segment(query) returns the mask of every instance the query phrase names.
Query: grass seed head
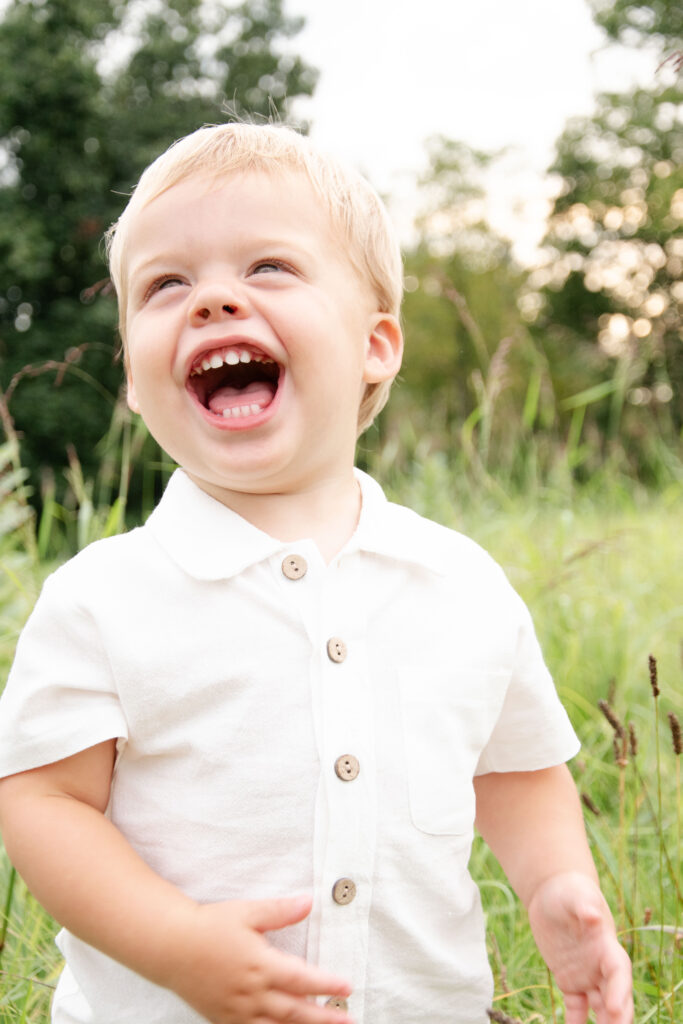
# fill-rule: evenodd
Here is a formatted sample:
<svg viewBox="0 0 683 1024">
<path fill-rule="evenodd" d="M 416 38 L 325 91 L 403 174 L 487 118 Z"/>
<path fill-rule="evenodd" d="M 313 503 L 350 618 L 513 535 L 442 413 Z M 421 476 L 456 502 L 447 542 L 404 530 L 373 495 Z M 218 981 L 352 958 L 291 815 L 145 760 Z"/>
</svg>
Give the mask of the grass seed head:
<svg viewBox="0 0 683 1024">
<path fill-rule="evenodd" d="M 681 732 L 681 727 L 680 722 L 675 713 L 669 711 L 668 716 L 672 737 L 674 753 L 678 756 L 683 752 L 683 738 Z"/>
<path fill-rule="evenodd" d="M 487 1015 L 494 1024 L 521 1024 L 518 1018 L 514 1018 L 499 1010 L 487 1009 Z"/>
<path fill-rule="evenodd" d="M 653 655 L 650 654 L 648 659 L 649 669 L 650 683 L 653 695 L 655 699 L 659 696 L 660 692 L 658 684 L 657 667 L 657 662 Z"/>
<path fill-rule="evenodd" d="M 632 722 L 628 722 L 629 745 L 630 753 L 633 758 L 635 758 L 638 752 L 638 741 L 635 728 Z"/>
<path fill-rule="evenodd" d="M 582 792 L 581 795 L 581 800 L 584 805 L 592 814 L 596 816 L 600 816 L 601 812 L 592 799 L 588 793 Z"/>
<path fill-rule="evenodd" d="M 620 738 L 624 736 L 624 728 L 618 717 L 607 700 L 601 700 L 597 703 L 599 708 L 615 732 L 616 736 Z"/>
</svg>

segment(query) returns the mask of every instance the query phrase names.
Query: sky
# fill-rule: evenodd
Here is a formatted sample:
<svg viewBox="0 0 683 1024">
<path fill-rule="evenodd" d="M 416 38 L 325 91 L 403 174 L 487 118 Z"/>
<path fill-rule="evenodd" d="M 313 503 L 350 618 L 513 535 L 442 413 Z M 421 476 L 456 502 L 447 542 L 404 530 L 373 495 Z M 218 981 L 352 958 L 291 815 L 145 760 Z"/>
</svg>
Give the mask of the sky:
<svg viewBox="0 0 683 1024">
<path fill-rule="evenodd" d="M 405 240 L 420 200 L 415 180 L 426 164 L 424 142 L 430 135 L 442 134 L 487 151 L 508 150 L 505 160 L 489 180 L 489 220 L 498 231 L 513 239 L 519 260 L 532 263 L 556 184 L 544 173 L 552 160 L 554 143 L 569 117 L 593 112 L 595 93 L 604 89 L 618 91 L 652 80 L 658 59 L 652 50 L 606 46 L 604 34 L 595 26 L 586 0 L 285 0 L 286 13 L 305 16 L 306 28 L 292 40 L 295 50 L 321 71 L 313 99 L 298 101 L 293 113 L 312 122 L 312 136 L 320 145 L 357 165 L 383 194 L 389 194 L 395 220 Z"/>
</svg>

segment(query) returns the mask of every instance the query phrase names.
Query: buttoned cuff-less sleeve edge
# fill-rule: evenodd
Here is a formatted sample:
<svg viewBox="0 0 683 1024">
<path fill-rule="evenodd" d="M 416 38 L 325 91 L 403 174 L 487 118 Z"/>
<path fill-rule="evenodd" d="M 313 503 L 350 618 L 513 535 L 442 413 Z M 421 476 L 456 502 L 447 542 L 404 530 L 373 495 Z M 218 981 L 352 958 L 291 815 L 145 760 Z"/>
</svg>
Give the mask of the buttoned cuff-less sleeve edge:
<svg viewBox="0 0 683 1024">
<path fill-rule="evenodd" d="M 19 640 L 15 659 L 0 705 L 0 776 L 11 775 L 63 759 L 106 740 L 127 738 L 127 725 L 94 618 L 75 596 L 80 591 L 78 575 L 64 567 L 46 580 L 40 596 Z"/>
</svg>

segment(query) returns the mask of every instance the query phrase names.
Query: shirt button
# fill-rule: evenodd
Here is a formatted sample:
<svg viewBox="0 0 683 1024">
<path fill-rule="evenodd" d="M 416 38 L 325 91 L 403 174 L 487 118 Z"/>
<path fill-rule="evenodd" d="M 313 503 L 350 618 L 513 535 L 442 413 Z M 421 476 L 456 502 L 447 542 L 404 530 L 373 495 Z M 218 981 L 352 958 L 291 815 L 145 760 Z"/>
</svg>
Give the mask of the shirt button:
<svg viewBox="0 0 683 1024">
<path fill-rule="evenodd" d="M 334 885 L 332 891 L 333 900 L 340 905 L 345 905 L 351 903 L 355 897 L 356 893 L 356 885 L 350 878 L 340 878 Z"/>
<path fill-rule="evenodd" d="M 304 557 L 296 554 L 292 554 L 285 557 L 282 563 L 282 571 L 286 578 L 293 580 L 297 580 L 305 576 L 307 569 L 307 563 Z"/>
<path fill-rule="evenodd" d="M 326 1001 L 325 1005 L 334 1008 L 344 1011 L 348 1009 L 348 1000 L 342 997 L 331 997 Z"/>
<path fill-rule="evenodd" d="M 334 766 L 335 772 L 339 779 L 346 781 L 351 781 L 357 779 L 360 769 L 359 760 L 352 755 L 343 755 L 336 760 Z"/>
<path fill-rule="evenodd" d="M 345 642 L 341 639 L 337 637 L 331 637 L 327 643 L 327 652 L 329 659 L 336 663 L 340 663 L 344 661 L 347 655 L 347 648 Z"/>
</svg>

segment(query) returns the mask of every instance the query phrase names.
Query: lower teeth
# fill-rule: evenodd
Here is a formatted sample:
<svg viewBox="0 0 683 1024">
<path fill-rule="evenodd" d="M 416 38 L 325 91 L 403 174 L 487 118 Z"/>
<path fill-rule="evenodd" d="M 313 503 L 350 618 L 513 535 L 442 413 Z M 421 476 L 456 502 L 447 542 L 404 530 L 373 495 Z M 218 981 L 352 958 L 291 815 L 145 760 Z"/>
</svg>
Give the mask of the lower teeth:
<svg viewBox="0 0 683 1024">
<path fill-rule="evenodd" d="M 222 415 L 224 418 L 228 418 L 236 416 L 245 416 L 258 414 L 263 409 L 258 404 L 252 403 L 251 405 L 238 407 L 228 407 L 223 410 Z"/>
</svg>

